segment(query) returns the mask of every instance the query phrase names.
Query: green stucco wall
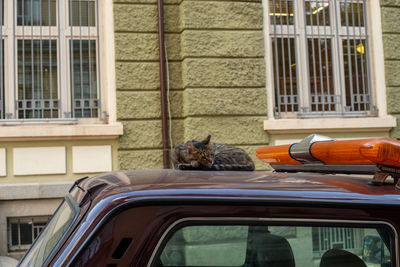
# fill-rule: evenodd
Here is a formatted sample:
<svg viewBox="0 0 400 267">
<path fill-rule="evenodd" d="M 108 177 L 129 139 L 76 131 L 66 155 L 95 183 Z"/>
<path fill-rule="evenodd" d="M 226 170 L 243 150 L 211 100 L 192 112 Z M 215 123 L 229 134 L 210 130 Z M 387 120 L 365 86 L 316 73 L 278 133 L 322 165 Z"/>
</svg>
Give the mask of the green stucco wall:
<svg viewBox="0 0 400 267">
<path fill-rule="evenodd" d="M 400 16 L 400 0 L 381 0 L 382 29 L 383 37 L 386 83 L 387 93 L 388 113 L 396 117 L 398 127 L 391 131 L 391 137 L 400 137 L 400 85 L 400 22 L 399 24 Z"/>
<path fill-rule="evenodd" d="M 262 28 L 262 0 L 234 1 L 212 1 L 164 0 L 165 24 L 172 120 L 172 134 L 173 146 L 191 139 L 200 139 L 211 133 L 214 142 L 240 146 L 249 152 L 259 166 L 266 167 L 255 159 L 255 149 L 268 142 L 268 134 L 262 129 L 266 113 L 265 69 L 264 54 L 264 40 Z M 162 168 L 161 118 L 160 107 L 158 50 L 157 19 L 157 0 L 114 0 L 117 94 L 117 119 L 124 124 L 124 134 L 119 141 L 119 161 L 121 169 Z"/>
</svg>

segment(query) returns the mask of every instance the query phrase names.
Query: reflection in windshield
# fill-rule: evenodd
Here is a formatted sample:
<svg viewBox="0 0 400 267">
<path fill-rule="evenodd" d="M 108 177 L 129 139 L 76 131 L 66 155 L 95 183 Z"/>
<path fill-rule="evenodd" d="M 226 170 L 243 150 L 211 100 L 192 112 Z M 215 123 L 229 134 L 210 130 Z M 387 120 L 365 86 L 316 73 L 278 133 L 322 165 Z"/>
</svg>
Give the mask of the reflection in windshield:
<svg viewBox="0 0 400 267">
<path fill-rule="evenodd" d="M 50 254 L 56 245 L 59 240 L 67 229 L 71 224 L 74 217 L 74 213 L 67 201 L 63 201 L 58 209 L 46 227 L 39 236 L 35 242 L 25 256 L 19 266 L 42 266 L 42 265 Z"/>
</svg>

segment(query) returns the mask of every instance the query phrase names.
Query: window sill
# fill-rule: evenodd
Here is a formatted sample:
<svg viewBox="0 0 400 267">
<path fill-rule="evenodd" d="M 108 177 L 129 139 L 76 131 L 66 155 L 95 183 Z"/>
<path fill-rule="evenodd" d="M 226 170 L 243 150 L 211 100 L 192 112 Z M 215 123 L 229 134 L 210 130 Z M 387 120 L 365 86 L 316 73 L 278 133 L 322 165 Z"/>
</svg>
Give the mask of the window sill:
<svg viewBox="0 0 400 267">
<path fill-rule="evenodd" d="M 10 184 L 0 184 L 0 200 L 14 200 L 31 199 L 54 198 L 64 198 L 66 194 L 71 187 L 73 182 L 66 181 L 66 182 L 40 183 L 32 183 Z"/>
<path fill-rule="evenodd" d="M 16 125 L 6 125 L 0 126 L 1 129 L 0 134 L 0 141 L 19 141 L 42 140 L 59 140 L 82 139 L 115 139 L 123 134 L 123 128 L 122 123 L 116 122 L 111 124 L 46 124 L 40 123 L 36 124 L 24 123 Z"/>
<path fill-rule="evenodd" d="M 374 117 L 352 118 L 320 118 L 298 119 L 272 119 L 264 120 L 264 130 L 271 134 L 305 133 L 343 132 L 367 132 L 378 131 L 387 132 L 397 125 L 396 118 L 389 115 L 384 117 Z"/>
</svg>

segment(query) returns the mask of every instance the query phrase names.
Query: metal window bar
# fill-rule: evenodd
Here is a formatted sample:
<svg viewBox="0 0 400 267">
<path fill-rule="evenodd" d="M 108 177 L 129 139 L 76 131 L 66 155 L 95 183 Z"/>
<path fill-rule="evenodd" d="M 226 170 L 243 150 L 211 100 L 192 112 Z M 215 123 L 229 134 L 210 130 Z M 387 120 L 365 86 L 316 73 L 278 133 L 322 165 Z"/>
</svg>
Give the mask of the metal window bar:
<svg viewBox="0 0 400 267">
<path fill-rule="evenodd" d="M 51 14 L 55 12 L 56 4 L 55 0 L 15 0 L 14 2 L 17 6 L 17 19 L 13 29 L 17 29 L 15 37 L 18 56 L 13 58 L 17 62 L 18 72 L 15 91 L 17 96 L 15 107 L 18 119 L 48 119 L 59 118 L 59 110 L 58 87 L 54 93 L 53 85 L 54 75 L 57 77 L 57 65 L 53 58 L 57 58 L 57 43 L 58 35 L 52 36 L 52 27 L 57 25 L 51 21 Z M 43 19 L 48 14 L 47 20 Z M 44 33 L 48 30 L 48 34 Z"/>
<path fill-rule="evenodd" d="M 71 77 L 72 113 L 73 118 L 96 118 L 101 115 L 99 81 L 99 75 L 100 68 L 98 62 L 99 58 L 97 53 L 99 45 L 99 18 L 98 14 L 99 10 L 97 1 L 89 0 L 70 0 L 70 26 L 71 36 L 70 45 Z M 87 12 L 83 12 L 85 7 Z M 88 16 L 84 19 L 84 15 Z M 94 30 L 97 33 L 93 34 Z"/>
<path fill-rule="evenodd" d="M 298 70 L 297 65 L 296 22 L 294 2 L 291 0 L 270 0 L 270 14 L 272 27 L 271 32 L 271 36 L 273 53 L 274 79 L 275 105 L 275 115 L 278 116 L 283 112 L 297 112 L 299 108 L 299 99 L 297 87 L 297 75 Z"/>
</svg>

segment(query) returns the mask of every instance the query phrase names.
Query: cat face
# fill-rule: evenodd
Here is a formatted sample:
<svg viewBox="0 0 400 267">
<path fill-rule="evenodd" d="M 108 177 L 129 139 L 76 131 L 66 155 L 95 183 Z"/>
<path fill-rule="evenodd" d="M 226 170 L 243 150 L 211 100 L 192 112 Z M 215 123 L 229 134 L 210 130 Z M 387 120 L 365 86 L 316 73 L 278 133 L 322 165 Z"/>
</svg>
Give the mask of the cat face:
<svg viewBox="0 0 400 267">
<path fill-rule="evenodd" d="M 195 161 L 204 166 L 209 166 L 213 163 L 214 157 L 214 152 L 211 145 L 210 144 L 210 140 L 211 136 L 208 136 L 205 140 L 201 141 L 201 142 L 193 140 L 194 141 L 189 141 L 185 144 L 187 145 L 187 150 L 189 157 L 191 161 Z"/>
</svg>

